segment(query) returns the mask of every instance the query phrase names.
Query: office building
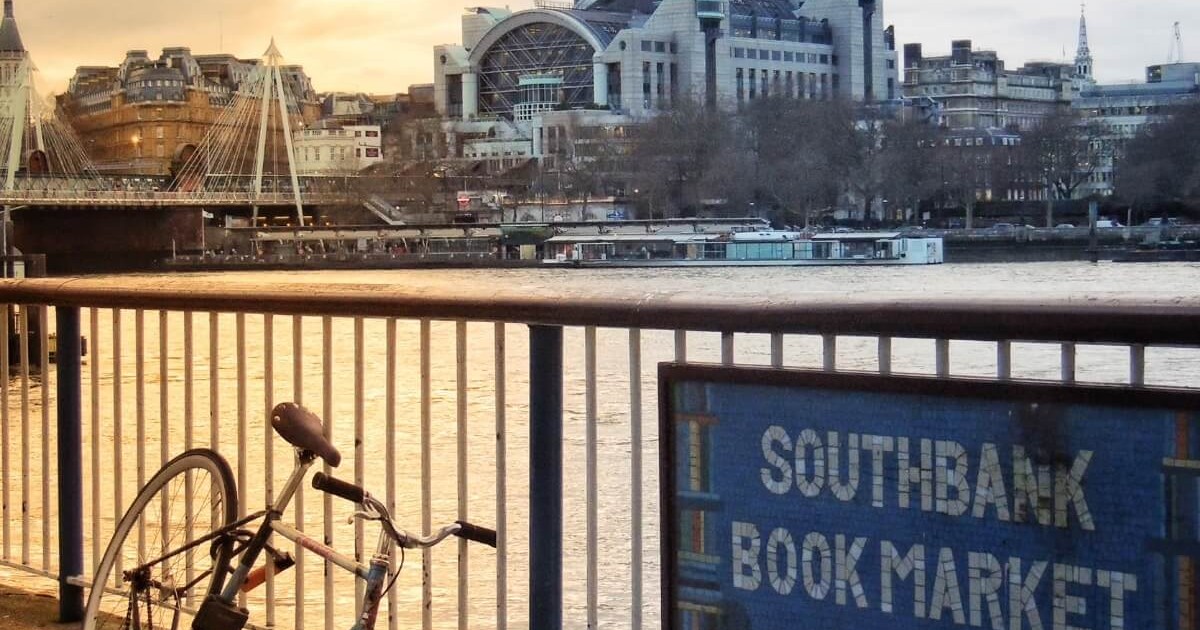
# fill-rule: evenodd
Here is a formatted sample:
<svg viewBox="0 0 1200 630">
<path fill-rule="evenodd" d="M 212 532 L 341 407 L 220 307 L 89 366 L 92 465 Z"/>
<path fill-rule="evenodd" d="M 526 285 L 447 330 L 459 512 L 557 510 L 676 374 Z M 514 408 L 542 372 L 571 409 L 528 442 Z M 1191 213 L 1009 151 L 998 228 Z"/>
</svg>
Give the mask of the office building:
<svg viewBox="0 0 1200 630">
<path fill-rule="evenodd" d="M 610 134 L 643 121 L 684 98 L 732 111 L 742 104 L 768 96 L 808 99 L 890 100 L 899 97 L 897 59 L 892 30 L 884 27 L 882 0 L 605 0 L 579 0 L 574 5 L 540 1 L 534 9 L 516 12 L 495 8 L 472 8 L 462 19 L 462 44 L 435 47 L 435 106 L 443 119 L 452 156 L 488 161 L 494 171 L 542 158 L 567 125 L 604 127 Z"/>
</svg>

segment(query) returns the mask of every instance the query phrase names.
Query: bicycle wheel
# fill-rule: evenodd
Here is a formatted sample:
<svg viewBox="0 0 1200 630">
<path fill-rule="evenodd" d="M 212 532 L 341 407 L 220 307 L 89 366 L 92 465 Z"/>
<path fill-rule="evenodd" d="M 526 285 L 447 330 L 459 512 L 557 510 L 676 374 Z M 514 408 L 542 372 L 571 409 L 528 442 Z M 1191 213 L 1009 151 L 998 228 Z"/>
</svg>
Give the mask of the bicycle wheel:
<svg viewBox="0 0 1200 630">
<path fill-rule="evenodd" d="M 177 630 L 190 627 L 190 621 L 182 624 L 181 617 L 190 615 L 209 593 L 218 591 L 226 578 L 233 542 L 224 536 L 190 546 L 235 521 L 237 511 L 237 490 L 229 465 L 218 453 L 207 449 L 196 449 L 185 452 L 169 462 L 147 482 L 119 522 L 113 537 L 98 566 L 84 617 L 83 630 Z"/>
</svg>

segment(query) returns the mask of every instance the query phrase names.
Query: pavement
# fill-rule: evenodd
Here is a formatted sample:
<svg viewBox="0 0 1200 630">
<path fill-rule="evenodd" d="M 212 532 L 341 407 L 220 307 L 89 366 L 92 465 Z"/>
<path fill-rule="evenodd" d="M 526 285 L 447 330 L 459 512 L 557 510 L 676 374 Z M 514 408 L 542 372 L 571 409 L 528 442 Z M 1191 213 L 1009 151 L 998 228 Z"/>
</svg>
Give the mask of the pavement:
<svg viewBox="0 0 1200 630">
<path fill-rule="evenodd" d="M 43 629 L 74 630 L 80 627 L 79 623 L 64 624 L 58 623 L 58 601 L 56 597 L 46 592 L 48 584 L 52 588 L 54 583 L 42 578 L 24 576 L 16 577 L 11 573 L 0 577 L 0 628 L 7 630 L 26 630 Z"/>
</svg>

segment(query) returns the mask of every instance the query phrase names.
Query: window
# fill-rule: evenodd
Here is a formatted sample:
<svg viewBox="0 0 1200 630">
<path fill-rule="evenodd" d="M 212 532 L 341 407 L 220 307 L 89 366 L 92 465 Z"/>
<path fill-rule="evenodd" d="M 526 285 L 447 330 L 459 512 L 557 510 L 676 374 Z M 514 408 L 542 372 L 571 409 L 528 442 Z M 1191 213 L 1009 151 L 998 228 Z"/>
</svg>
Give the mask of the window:
<svg viewBox="0 0 1200 630">
<path fill-rule="evenodd" d="M 745 49 L 739 47 L 733 49 L 733 58 L 745 58 Z"/>
<path fill-rule="evenodd" d="M 355 157 L 357 158 L 361 158 L 362 156 L 362 149 L 360 148 L 356 148 L 355 151 Z"/>
<path fill-rule="evenodd" d="M 652 52 L 653 43 L 648 40 L 643 40 L 641 43 L 641 50 L 644 52 Z"/>
<path fill-rule="evenodd" d="M 654 52 L 659 53 L 666 53 L 666 46 L 665 42 L 654 42 Z"/>
<path fill-rule="evenodd" d="M 755 49 L 747 49 L 747 58 L 752 59 L 756 59 L 757 57 L 757 50 Z"/>
<path fill-rule="evenodd" d="M 649 109 L 651 106 L 651 80 L 650 76 L 651 70 L 651 66 L 650 62 L 643 62 L 643 86 L 643 107 Z"/>
<path fill-rule="evenodd" d="M 366 132 L 366 137 L 372 137 L 370 138 L 379 137 L 379 131 L 369 130 L 367 131 Z"/>
<path fill-rule="evenodd" d="M 362 136 L 362 132 L 361 130 L 357 130 L 354 132 L 354 136 L 356 137 L 360 137 Z"/>
<path fill-rule="evenodd" d="M 832 65 L 838 65 L 839 61 L 838 56 L 836 55 L 832 55 L 831 59 L 832 63 Z"/>
<path fill-rule="evenodd" d="M 670 45 L 670 53 L 673 54 L 677 54 L 678 50 L 678 47 L 676 42 L 671 42 Z"/>
<path fill-rule="evenodd" d="M 165 136 L 164 127 L 158 126 L 155 131 L 155 137 L 162 140 Z"/>
<path fill-rule="evenodd" d="M 377 148 L 367 148 L 366 153 L 367 158 L 376 158 L 380 157 L 380 150 Z"/>
<path fill-rule="evenodd" d="M 749 97 L 748 95 L 749 100 L 754 100 L 756 96 L 756 70 L 752 68 L 749 71 Z"/>
<path fill-rule="evenodd" d="M 887 68 L 890 69 L 894 69 L 895 67 L 895 60 L 891 59 L 887 59 Z"/>
<path fill-rule="evenodd" d="M 783 54 L 783 60 L 786 62 L 792 62 L 794 59 L 794 53 L 786 50 Z"/>
<path fill-rule="evenodd" d="M 665 80 L 664 63 L 660 62 L 656 64 L 656 95 L 659 106 L 665 105 Z"/>
<path fill-rule="evenodd" d="M 782 55 L 781 51 L 772 51 L 771 53 L 771 57 L 773 61 L 779 61 L 782 59 Z"/>
<path fill-rule="evenodd" d="M 829 63 L 829 55 L 825 54 L 821 54 L 820 56 L 819 54 L 819 63 L 826 65 L 830 64 Z"/>
<path fill-rule="evenodd" d="M 735 71 L 736 83 L 736 98 L 739 103 L 745 101 L 744 84 L 744 75 L 743 68 L 738 67 Z"/>
<path fill-rule="evenodd" d="M 769 79 L 768 72 L 764 69 L 761 73 L 761 93 L 763 98 L 767 98 L 769 95 Z"/>
</svg>

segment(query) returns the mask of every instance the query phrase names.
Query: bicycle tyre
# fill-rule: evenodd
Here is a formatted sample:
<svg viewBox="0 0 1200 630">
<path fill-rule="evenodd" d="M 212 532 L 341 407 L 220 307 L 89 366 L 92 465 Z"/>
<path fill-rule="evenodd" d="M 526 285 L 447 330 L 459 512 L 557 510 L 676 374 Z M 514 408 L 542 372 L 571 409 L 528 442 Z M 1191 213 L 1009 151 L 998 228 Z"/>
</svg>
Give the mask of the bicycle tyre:
<svg viewBox="0 0 1200 630">
<path fill-rule="evenodd" d="M 235 521 L 237 514 L 237 490 L 232 471 L 223 457 L 211 449 L 194 449 L 185 452 L 164 465 L 144 486 L 120 521 L 97 569 L 84 614 L 83 630 L 106 630 L 120 628 L 143 630 L 184 628 L 177 619 L 181 612 L 199 605 L 208 594 L 218 591 L 227 576 L 233 545 L 229 540 L 201 544 L 188 552 L 177 554 L 148 568 L 147 580 L 157 580 L 157 584 L 145 589 L 146 600 L 139 600 L 136 616 L 130 609 L 132 585 L 121 572 L 162 557 Z M 181 485 L 186 493 L 206 484 L 211 494 L 205 523 L 205 503 L 185 502 L 181 507 L 175 503 Z M 184 540 L 176 541 L 178 533 L 170 534 L 168 529 L 177 524 L 181 509 L 187 523 L 183 527 Z M 163 596 L 169 591 L 175 594 L 175 602 L 153 601 L 152 594 Z M 144 544 L 150 533 L 158 534 L 158 544 Z M 180 605 L 180 592 L 185 600 L 195 598 L 191 606 Z M 185 575 L 184 587 L 176 586 L 176 576 Z M 209 584 L 203 592 L 196 590 L 203 583 Z M 133 625 L 133 618 L 146 616 Z M 144 529 L 134 527 L 144 522 Z M 191 564 L 198 560 L 199 569 Z"/>
</svg>

